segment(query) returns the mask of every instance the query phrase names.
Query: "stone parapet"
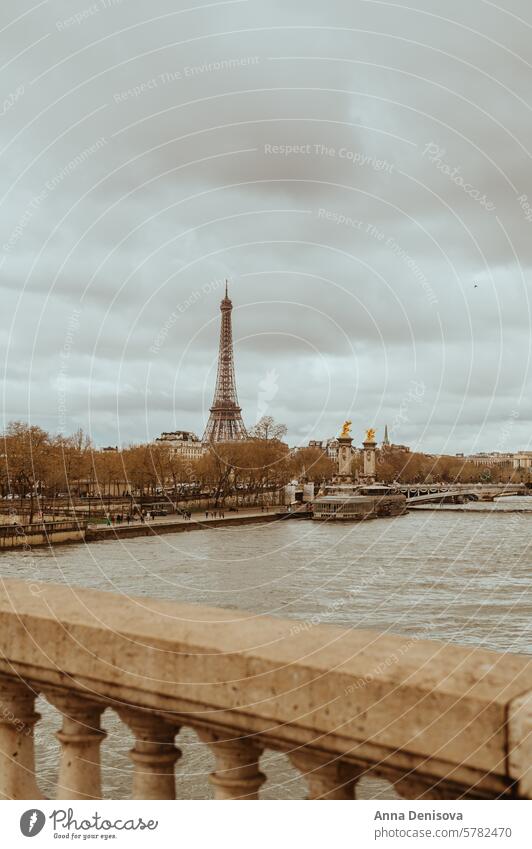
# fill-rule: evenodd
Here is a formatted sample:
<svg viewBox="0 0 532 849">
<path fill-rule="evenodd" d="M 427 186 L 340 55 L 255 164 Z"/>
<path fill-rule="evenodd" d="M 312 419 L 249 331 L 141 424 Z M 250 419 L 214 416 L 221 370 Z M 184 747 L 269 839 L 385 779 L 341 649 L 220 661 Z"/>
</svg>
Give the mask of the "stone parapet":
<svg viewBox="0 0 532 849">
<path fill-rule="evenodd" d="M 106 744 L 100 725 L 102 711 L 114 709 L 136 738 L 131 754 L 135 769 L 134 798 L 172 798 L 176 795 L 174 767 L 180 755 L 178 730 L 191 726 L 217 758 L 211 781 L 219 798 L 257 798 L 264 777 L 258 765 L 263 749 L 284 751 L 307 779 L 310 798 L 354 798 L 357 780 L 365 774 L 386 777 L 404 798 L 486 798 L 530 796 L 529 746 L 532 662 L 526 657 L 369 631 L 309 624 L 246 613 L 46 584 L 34 585 L 6 579 L 0 592 L 0 701 L 6 707 L 0 715 L 0 785 L 4 798 L 36 798 L 38 779 L 33 773 L 33 727 L 39 718 L 32 707 L 36 692 L 42 694 L 63 715 L 58 724 L 62 753 L 58 798 L 99 798 L 99 749 Z M 23 758 L 13 759 L 14 746 L 22 747 Z"/>
<path fill-rule="evenodd" d="M 0 527 L 0 550 L 14 549 L 29 546 L 33 547 L 37 546 L 73 542 L 79 542 L 85 540 L 86 523 L 75 520 L 68 521 L 57 521 L 37 522 L 23 525 L 19 524 L 4 525 Z"/>
</svg>

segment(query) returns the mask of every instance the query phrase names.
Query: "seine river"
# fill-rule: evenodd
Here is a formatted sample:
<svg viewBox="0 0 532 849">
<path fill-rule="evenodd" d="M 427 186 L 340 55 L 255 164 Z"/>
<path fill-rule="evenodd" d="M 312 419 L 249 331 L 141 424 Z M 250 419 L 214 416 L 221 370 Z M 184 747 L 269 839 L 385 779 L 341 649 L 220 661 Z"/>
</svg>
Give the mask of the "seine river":
<svg viewBox="0 0 532 849">
<path fill-rule="evenodd" d="M 20 553 L 1 554 L 0 569 L 4 576 L 83 586 L 121 594 L 143 595 L 359 628 L 368 628 L 486 647 L 500 651 L 532 653 L 532 595 L 530 587 L 532 556 L 532 499 L 507 498 L 493 504 L 475 504 L 461 510 L 417 510 L 399 518 L 344 525 L 291 521 L 229 529 L 223 528 L 167 536 L 59 547 L 51 551 L 35 549 L 31 554 L 40 574 L 28 574 L 28 560 Z M 110 735 L 102 746 L 105 795 L 112 798 L 128 798 L 131 772 L 127 753 L 132 738 L 109 710 L 102 720 Z M 177 765 L 179 798 L 210 798 L 207 776 L 212 767 L 210 756 L 191 731 L 182 731 L 177 741 L 184 755 Z M 58 752 L 53 732 L 58 726 L 58 715 L 44 703 L 38 705 L 44 717 L 37 729 L 38 769 L 43 791 L 53 794 Z M 261 795 L 269 798 L 303 798 L 303 784 L 282 755 L 267 752 L 261 765 L 269 777 Z M 358 795 L 393 798 L 393 791 L 383 782 L 367 780 Z"/>
</svg>

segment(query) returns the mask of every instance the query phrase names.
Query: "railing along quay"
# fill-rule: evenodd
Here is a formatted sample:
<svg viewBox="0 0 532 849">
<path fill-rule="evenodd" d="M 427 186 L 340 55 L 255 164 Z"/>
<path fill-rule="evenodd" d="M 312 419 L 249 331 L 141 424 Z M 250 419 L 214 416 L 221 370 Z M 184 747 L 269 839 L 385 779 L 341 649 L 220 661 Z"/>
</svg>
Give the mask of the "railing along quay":
<svg viewBox="0 0 532 849">
<path fill-rule="evenodd" d="M 22 524 L 18 522 L 0 525 L 0 536 L 9 536 L 14 533 L 52 533 L 55 531 L 61 531 L 80 528 L 84 528 L 84 523 L 76 520 L 51 520 L 49 521 L 36 521 L 32 523 L 26 523 Z"/>
<path fill-rule="evenodd" d="M 0 551 L 28 546 L 48 545 L 60 542 L 79 542 L 85 540 L 86 524 L 79 520 L 63 520 L 53 521 L 40 521 L 26 524 L 14 523 L 0 526 Z"/>
<path fill-rule="evenodd" d="M 101 720 L 106 711 L 114 711 L 134 734 L 132 796 L 136 799 L 172 799 L 179 795 L 179 730 L 189 726 L 214 754 L 216 766 L 210 778 L 217 799 L 256 799 L 265 778 L 259 764 L 264 749 L 282 751 L 305 778 L 310 799 L 354 799 L 359 778 L 372 774 L 390 780 L 398 794 L 406 799 L 531 797 L 532 663 L 527 657 L 367 631 L 317 625 L 227 610 L 5 579 L 0 592 L 0 797 L 11 799 L 42 799 L 34 757 L 35 698 L 40 694 L 57 710 L 61 750 L 56 799 L 101 799 L 100 746 L 106 742 Z"/>
</svg>

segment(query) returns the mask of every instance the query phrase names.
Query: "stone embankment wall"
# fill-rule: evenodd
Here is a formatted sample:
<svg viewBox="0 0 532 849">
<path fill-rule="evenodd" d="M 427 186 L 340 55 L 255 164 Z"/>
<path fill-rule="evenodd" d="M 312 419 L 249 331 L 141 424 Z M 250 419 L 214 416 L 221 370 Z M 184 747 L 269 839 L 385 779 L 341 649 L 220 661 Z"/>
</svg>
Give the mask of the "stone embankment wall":
<svg viewBox="0 0 532 849">
<path fill-rule="evenodd" d="M 179 521 L 159 522 L 152 524 L 147 523 L 131 525 L 124 524 L 91 528 L 87 529 L 85 538 L 88 542 L 107 539 L 128 538 L 143 536 L 157 536 L 163 534 L 167 534 L 209 529 L 255 524 L 275 521 L 286 514 L 270 513 L 237 517 L 226 517 L 222 519 L 210 519 L 204 522 L 198 521 Z"/>
<path fill-rule="evenodd" d="M 0 551 L 25 547 L 30 547 L 69 542 L 79 542 L 85 539 L 85 526 L 76 522 L 43 522 L 23 525 L 18 524 L 0 527 Z"/>
</svg>

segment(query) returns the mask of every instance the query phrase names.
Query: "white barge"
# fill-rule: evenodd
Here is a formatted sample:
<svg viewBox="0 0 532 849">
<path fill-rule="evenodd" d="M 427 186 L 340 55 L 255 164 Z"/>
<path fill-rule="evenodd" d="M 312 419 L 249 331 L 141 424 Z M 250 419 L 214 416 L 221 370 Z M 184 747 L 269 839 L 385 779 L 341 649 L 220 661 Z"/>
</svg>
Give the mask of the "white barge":
<svg viewBox="0 0 532 849">
<path fill-rule="evenodd" d="M 398 516 L 405 514 L 407 510 L 406 496 L 394 488 L 383 485 L 374 484 L 357 486 L 340 484 L 325 487 L 323 494 L 318 494 L 314 500 L 313 509 L 313 520 L 330 521 L 353 521 L 367 519 Z"/>
</svg>

